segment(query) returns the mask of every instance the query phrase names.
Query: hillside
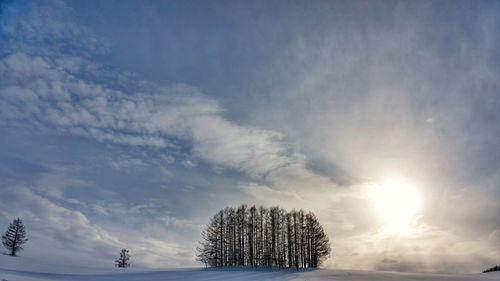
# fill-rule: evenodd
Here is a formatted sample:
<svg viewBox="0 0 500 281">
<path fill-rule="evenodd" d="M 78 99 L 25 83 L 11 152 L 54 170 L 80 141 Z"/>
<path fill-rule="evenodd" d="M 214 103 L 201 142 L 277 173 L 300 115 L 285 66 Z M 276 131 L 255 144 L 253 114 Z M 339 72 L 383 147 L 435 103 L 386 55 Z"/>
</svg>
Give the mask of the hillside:
<svg viewBox="0 0 500 281">
<path fill-rule="evenodd" d="M 322 269 L 305 271 L 285 270 L 266 270 L 232 269 L 221 270 L 217 269 L 202 269 L 198 268 L 192 269 L 142 270 L 133 269 L 121 270 L 112 268 L 108 270 L 71 266 L 57 266 L 22 258 L 12 258 L 3 255 L 0 259 L 0 281 L 46 281 L 50 280 L 73 281 L 141 281 L 214 280 L 234 280 L 243 281 L 266 280 L 278 280 L 297 281 L 301 280 L 316 281 L 325 280 L 348 281 L 487 281 L 500 280 L 500 272 L 482 273 L 467 275 L 442 275 L 367 271 Z"/>
</svg>

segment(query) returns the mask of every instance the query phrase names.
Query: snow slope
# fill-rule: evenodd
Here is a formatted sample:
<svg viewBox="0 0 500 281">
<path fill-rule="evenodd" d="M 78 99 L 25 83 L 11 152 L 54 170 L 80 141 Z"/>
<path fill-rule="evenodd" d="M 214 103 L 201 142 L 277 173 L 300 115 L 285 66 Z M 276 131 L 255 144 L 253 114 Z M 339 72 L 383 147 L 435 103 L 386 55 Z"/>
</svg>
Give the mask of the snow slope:
<svg viewBox="0 0 500 281">
<path fill-rule="evenodd" d="M 24 258 L 14 258 L 3 256 L 0 260 L 0 281 L 44 281 L 53 280 L 76 281 L 150 281 L 205 280 L 209 281 L 222 280 L 255 281 L 259 280 L 318 281 L 322 280 L 351 281 L 469 281 L 500 281 L 500 272 L 484 273 L 465 275 L 440 275 L 366 271 L 344 270 L 332 270 L 326 269 L 299 271 L 289 270 L 231 269 L 224 270 L 216 269 L 178 269 L 141 271 L 130 269 L 121 270 L 112 268 L 108 269 L 89 269 L 84 267 L 68 266 L 53 266 Z"/>
</svg>

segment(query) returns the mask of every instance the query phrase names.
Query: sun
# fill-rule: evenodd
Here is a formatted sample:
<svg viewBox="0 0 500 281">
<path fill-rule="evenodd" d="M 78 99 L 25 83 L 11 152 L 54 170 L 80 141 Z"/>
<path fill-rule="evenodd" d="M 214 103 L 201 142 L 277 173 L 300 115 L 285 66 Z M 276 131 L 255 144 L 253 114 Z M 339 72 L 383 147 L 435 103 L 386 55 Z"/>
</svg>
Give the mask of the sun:
<svg viewBox="0 0 500 281">
<path fill-rule="evenodd" d="M 372 201 L 377 212 L 384 224 L 384 229 L 389 232 L 400 234 L 407 234 L 410 230 L 411 223 L 417 214 L 420 208 L 420 196 L 417 189 L 407 181 L 400 179 L 391 179 L 378 184 L 372 185 L 369 191 L 369 196 Z"/>
</svg>

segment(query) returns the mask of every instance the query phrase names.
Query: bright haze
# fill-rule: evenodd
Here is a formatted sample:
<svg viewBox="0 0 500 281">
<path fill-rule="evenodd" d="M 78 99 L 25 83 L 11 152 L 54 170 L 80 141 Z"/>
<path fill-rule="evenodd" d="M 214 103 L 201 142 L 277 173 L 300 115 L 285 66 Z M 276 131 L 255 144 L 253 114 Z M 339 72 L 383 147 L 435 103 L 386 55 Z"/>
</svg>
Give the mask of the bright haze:
<svg viewBox="0 0 500 281">
<path fill-rule="evenodd" d="M 201 230 L 216 211 L 243 203 L 314 211 L 331 240 L 332 254 L 323 267 L 417 272 L 476 273 L 500 262 L 500 3 L 496 1 L 91 1 L 4 1 L 0 2 L 0 226 L 5 229 L 14 218 L 23 218 L 29 241 L 19 255 L 55 264 L 76 263 L 91 267 L 111 267 L 121 248 L 130 249 L 133 266 L 157 268 L 196 266 L 195 251 Z"/>
</svg>

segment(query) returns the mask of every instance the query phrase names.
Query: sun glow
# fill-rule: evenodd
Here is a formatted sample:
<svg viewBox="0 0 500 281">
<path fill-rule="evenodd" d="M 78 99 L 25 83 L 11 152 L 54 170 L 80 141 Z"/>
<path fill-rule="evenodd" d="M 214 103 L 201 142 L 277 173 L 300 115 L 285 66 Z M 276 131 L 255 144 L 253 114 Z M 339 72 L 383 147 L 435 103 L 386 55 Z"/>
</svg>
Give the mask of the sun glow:
<svg viewBox="0 0 500 281">
<path fill-rule="evenodd" d="M 406 181 L 399 179 L 393 179 L 371 186 L 369 193 L 370 198 L 373 202 L 376 210 L 383 222 L 383 230 L 395 234 L 408 234 L 411 230 L 411 223 L 418 213 L 420 206 L 420 197 L 417 189 Z"/>
</svg>

